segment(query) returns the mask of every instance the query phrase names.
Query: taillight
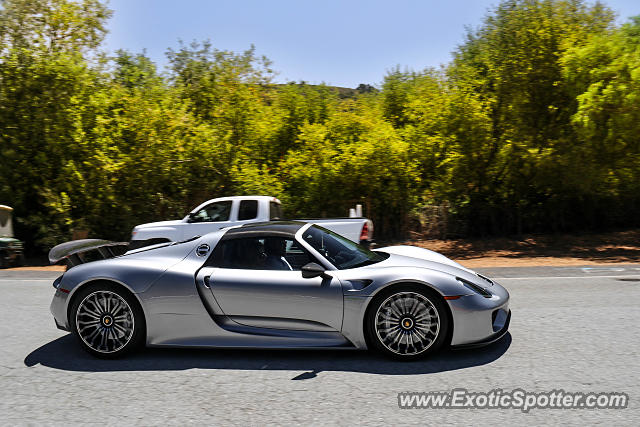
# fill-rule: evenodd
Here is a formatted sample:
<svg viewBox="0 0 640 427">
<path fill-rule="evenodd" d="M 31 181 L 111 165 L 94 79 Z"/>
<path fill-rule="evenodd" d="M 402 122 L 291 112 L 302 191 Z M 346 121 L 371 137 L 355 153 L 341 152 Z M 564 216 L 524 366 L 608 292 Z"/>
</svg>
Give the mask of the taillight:
<svg viewBox="0 0 640 427">
<path fill-rule="evenodd" d="M 369 240 L 369 234 L 368 230 L 369 230 L 368 224 L 369 223 L 365 222 L 362 228 L 360 236 L 360 241 L 364 241 Z"/>
</svg>

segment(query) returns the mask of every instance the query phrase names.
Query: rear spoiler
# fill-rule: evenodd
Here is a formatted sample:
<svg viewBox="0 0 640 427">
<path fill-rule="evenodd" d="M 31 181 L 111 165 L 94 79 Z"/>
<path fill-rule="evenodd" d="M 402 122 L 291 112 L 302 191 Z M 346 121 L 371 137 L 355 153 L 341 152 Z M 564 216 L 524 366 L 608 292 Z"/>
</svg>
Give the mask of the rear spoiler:
<svg viewBox="0 0 640 427">
<path fill-rule="evenodd" d="M 48 257 L 51 264 L 55 264 L 65 259 L 66 261 L 68 268 L 81 264 L 102 259 L 112 258 L 123 254 L 128 250 L 129 242 L 116 242 L 98 239 L 83 239 L 81 240 L 76 240 L 63 243 L 56 246 L 49 251 Z"/>
</svg>

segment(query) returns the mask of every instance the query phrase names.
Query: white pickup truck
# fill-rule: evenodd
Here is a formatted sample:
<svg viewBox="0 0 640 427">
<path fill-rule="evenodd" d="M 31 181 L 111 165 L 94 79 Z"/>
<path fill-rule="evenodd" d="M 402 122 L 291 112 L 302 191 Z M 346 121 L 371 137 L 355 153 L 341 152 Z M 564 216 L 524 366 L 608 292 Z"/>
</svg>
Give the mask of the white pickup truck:
<svg viewBox="0 0 640 427">
<path fill-rule="evenodd" d="M 163 221 L 144 224 L 136 226 L 133 230 L 129 250 L 169 241 L 181 241 L 206 234 L 223 228 L 251 223 L 283 219 L 280 201 L 276 198 L 267 196 L 237 196 L 218 198 L 206 201 L 194 209 L 181 220 Z M 367 246 L 371 243 L 373 235 L 373 223 L 368 219 L 360 217 L 348 218 L 318 219 L 308 219 L 298 220 L 320 225 L 353 241 Z"/>
</svg>

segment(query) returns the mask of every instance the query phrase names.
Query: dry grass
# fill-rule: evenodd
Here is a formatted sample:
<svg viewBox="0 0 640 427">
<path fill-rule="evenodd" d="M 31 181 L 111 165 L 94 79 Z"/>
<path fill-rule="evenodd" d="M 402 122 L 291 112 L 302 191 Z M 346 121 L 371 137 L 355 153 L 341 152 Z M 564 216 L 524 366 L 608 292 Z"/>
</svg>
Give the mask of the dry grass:
<svg viewBox="0 0 640 427">
<path fill-rule="evenodd" d="M 66 271 L 66 265 L 47 265 L 49 266 L 33 265 L 34 266 L 29 265 L 29 266 L 9 268 L 5 270 L 12 271 L 57 271 L 62 272 Z"/>
<path fill-rule="evenodd" d="M 640 230 L 629 230 L 620 232 L 548 235 L 527 235 L 520 238 L 501 238 L 434 240 L 416 240 L 403 242 L 439 252 L 469 267 L 524 266 L 557 266 L 606 264 L 611 263 L 640 263 Z"/>
</svg>

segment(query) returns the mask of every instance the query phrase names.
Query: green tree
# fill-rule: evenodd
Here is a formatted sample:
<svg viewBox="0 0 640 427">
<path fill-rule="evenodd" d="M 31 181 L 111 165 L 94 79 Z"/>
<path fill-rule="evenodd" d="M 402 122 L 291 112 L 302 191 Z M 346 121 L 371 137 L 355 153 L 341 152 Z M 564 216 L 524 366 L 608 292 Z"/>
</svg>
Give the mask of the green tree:
<svg viewBox="0 0 640 427">
<path fill-rule="evenodd" d="M 92 0 L 76 1 L 58 0 L 3 0 L 0 9 L 0 153 L 0 197 L 14 205 L 18 220 L 16 229 L 28 239 L 46 243 L 57 240 L 71 229 L 83 225 L 75 223 L 71 212 L 74 202 L 64 189 L 56 188 L 55 183 L 75 176 L 87 150 L 84 124 L 89 115 L 87 99 L 91 97 L 99 79 L 98 75 L 87 66 L 84 56 L 97 47 L 105 33 L 104 25 L 111 13 L 102 3 Z"/>
<path fill-rule="evenodd" d="M 253 46 L 241 54 L 215 49 L 209 42 L 199 43 L 195 42 L 188 46 L 182 45 L 179 50 L 168 49 L 167 53 L 171 66 L 171 78 L 184 99 L 189 100 L 196 115 L 213 124 L 223 132 L 228 133 L 232 143 L 237 144 L 244 140 L 249 132 L 250 119 L 261 103 L 262 88 L 269 85 L 273 74 L 270 61 L 265 57 L 257 57 Z"/>
<path fill-rule="evenodd" d="M 25 49 L 29 51 L 62 52 L 80 52 L 85 53 L 99 46 L 106 32 L 105 24 L 113 13 L 100 0 L 0 0 L 0 55 L 6 55 L 9 50 Z"/>
<path fill-rule="evenodd" d="M 574 198 L 555 197 L 561 194 L 569 195 L 564 186 L 563 170 L 556 166 L 566 163 L 566 148 L 578 142 L 570 124 L 576 101 L 563 78 L 561 60 L 564 51 L 580 43 L 591 34 L 606 32 L 613 24 L 613 13 L 600 3 L 590 6 L 579 0 L 506 0 L 492 11 L 478 30 L 468 33 L 466 42 L 458 48 L 448 73 L 453 84 L 464 92 L 473 91 L 491 119 L 491 142 L 487 147 L 485 161 L 473 164 L 479 169 L 480 185 L 489 186 L 468 208 L 471 228 L 493 232 L 521 231 L 523 222 L 531 228 L 551 226 L 561 228 L 568 225 L 567 220 L 575 215 L 572 209 Z M 490 212 L 488 216 L 478 215 L 478 211 Z"/>
<path fill-rule="evenodd" d="M 621 28 L 591 35 L 586 41 L 567 50 L 561 61 L 565 78 L 578 104 L 572 118 L 572 124 L 580 143 L 571 148 L 569 155 L 574 159 L 580 159 L 580 185 L 567 189 L 595 202 L 599 200 L 597 217 L 591 220 L 613 224 L 632 223 L 638 212 L 634 209 L 640 201 L 640 17 L 634 17 Z"/>
<path fill-rule="evenodd" d="M 383 239 L 401 235 L 406 231 L 408 211 L 414 202 L 417 177 L 415 161 L 410 158 L 408 144 L 401 139 L 393 127 L 383 119 L 376 109 L 370 109 L 367 103 L 345 100 L 325 123 L 306 124 L 302 127 L 299 138 L 299 149 L 291 151 L 281 166 L 282 178 L 285 183 L 285 199 L 293 211 L 303 216 L 343 216 L 349 208 L 358 203 L 365 205 L 365 213 L 375 219 L 377 238 Z"/>
</svg>

